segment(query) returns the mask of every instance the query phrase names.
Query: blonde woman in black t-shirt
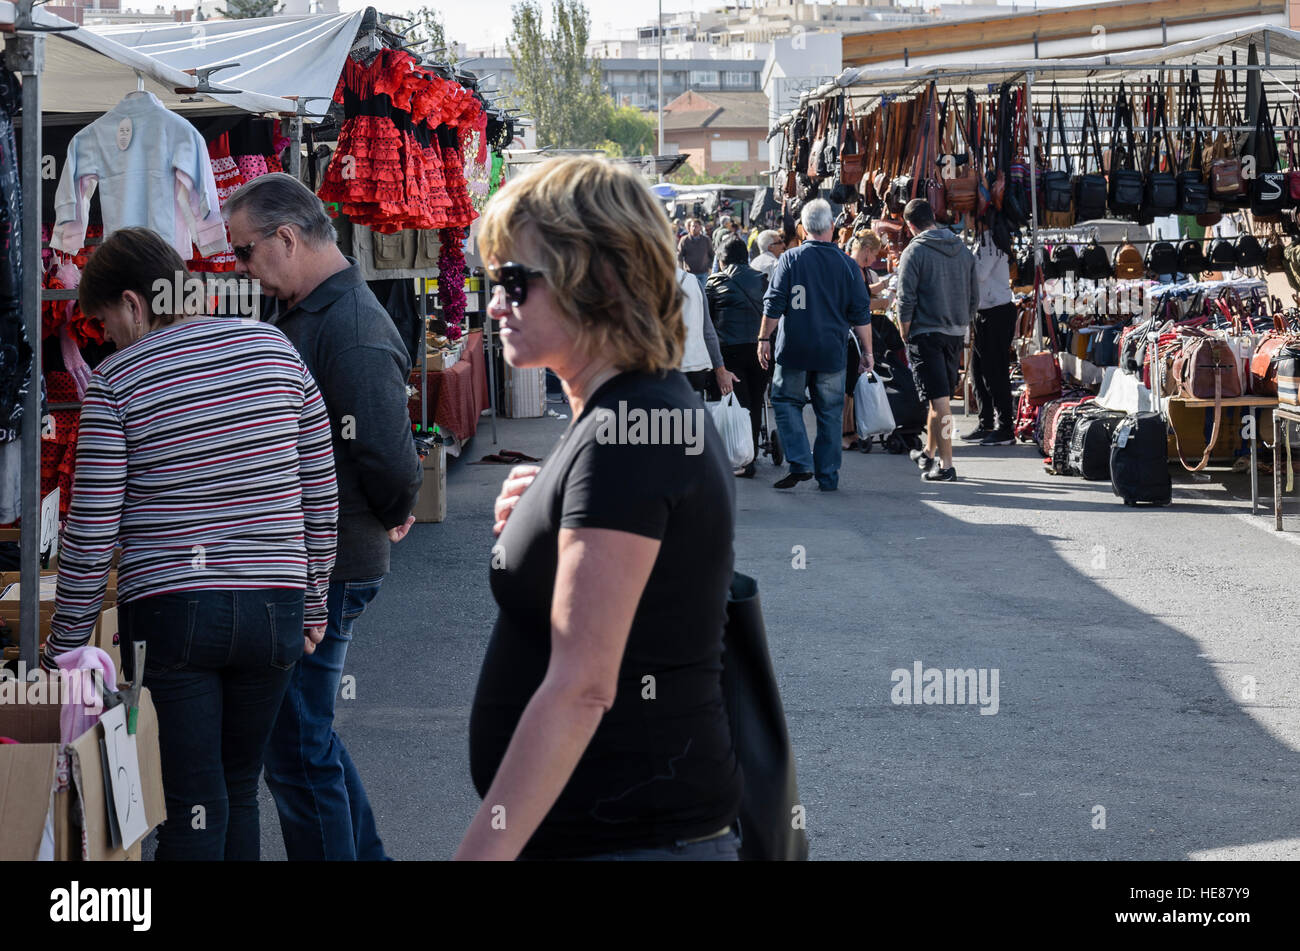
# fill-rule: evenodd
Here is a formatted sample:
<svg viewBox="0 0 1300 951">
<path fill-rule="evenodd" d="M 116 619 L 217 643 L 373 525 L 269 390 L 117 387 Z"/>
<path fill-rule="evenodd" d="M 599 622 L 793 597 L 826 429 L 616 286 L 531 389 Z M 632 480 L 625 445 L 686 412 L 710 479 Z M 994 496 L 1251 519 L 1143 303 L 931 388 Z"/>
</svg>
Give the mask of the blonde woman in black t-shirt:
<svg viewBox="0 0 1300 951">
<path fill-rule="evenodd" d="M 513 469 L 495 505 L 490 584 L 499 609 L 476 691 L 470 722 L 471 775 L 483 800 L 462 841 L 456 858 L 736 859 L 741 780 L 720 687 L 722 640 L 733 560 L 733 480 L 724 448 L 698 397 L 678 370 L 685 334 L 669 224 L 641 179 L 601 159 L 558 159 L 499 191 L 484 213 L 478 242 L 493 288 L 488 314 L 499 323 L 506 358 L 514 367 L 548 367 L 561 377 L 574 420 L 541 466 Z"/>
</svg>

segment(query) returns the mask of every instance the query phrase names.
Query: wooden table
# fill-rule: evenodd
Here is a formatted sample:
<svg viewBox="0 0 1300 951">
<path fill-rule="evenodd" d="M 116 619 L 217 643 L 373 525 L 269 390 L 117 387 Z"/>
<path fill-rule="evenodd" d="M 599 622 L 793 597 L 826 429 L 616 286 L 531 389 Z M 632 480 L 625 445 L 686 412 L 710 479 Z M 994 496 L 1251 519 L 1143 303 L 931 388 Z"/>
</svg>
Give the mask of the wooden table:
<svg viewBox="0 0 1300 951">
<path fill-rule="evenodd" d="M 1223 397 L 1219 402 L 1220 407 L 1249 407 L 1252 422 L 1250 443 L 1251 455 L 1251 515 L 1256 514 L 1258 503 L 1258 470 L 1257 466 L 1258 432 L 1257 410 L 1261 407 L 1275 408 L 1274 425 L 1276 431 L 1277 424 L 1276 409 L 1278 402 L 1277 397 L 1260 396 Z M 1172 396 L 1164 398 L 1164 402 L 1175 403 L 1190 409 L 1205 408 L 1213 408 L 1217 402 L 1212 399 L 1198 399 Z"/>
<path fill-rule="evenodd" d="M 1281 422 L 1300 422 L 1300 407 L 1277 405 L 1273 413 L 1273 466 L 1275 531 L 1283 531 L 1282 497 L 1283 493 L 1281 449 Z"/>
</svg>

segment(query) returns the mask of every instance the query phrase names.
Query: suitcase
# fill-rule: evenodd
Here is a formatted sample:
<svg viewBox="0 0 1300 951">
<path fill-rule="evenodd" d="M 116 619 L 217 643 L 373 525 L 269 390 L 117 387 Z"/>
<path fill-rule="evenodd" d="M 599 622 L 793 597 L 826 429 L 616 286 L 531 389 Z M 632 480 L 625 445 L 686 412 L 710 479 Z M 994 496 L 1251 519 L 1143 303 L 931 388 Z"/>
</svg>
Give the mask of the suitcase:
<svg viewBox="0 0 1300 951">
<path fill-rule="evenodd" d="M 1126 416 L 1115 428 L 1110 445 L 1110 475 L 1114 494 L 1122 498 L 1126 505 L 1133 506 L 1140 502 L 1162 505 L 1170 504 L 1172 497 L 1172 483 L 1168 467 L 1167 442 L 1167 424 L 1162 414 L 1145 412 Z"/>
<path fill-rule="evenodd" d="M 1045 432 L 1045 456 L 1044 463 L 1046 471 L 1052 474 L 1063 475 L 1072 474 L 1068 468 L 1069 455 L 1073 434 L 1082 411 L 1091 397 L 1087 400 L 1067 402 L 1059 408 L 1051 432 Z"/>
<path fill-rule="evenodd" d="M 1069 474 L 1078 475 L 1088 481 L 1103 481 L 1110 479 L 1110 458 L 1111 440 L 1115 429 L 1127 415 L 1121 412 L 1114 412 L 1095 408 L 1080 415 L 1076 422 L 1071 440 L 1067 467 Z"/>
</svg>

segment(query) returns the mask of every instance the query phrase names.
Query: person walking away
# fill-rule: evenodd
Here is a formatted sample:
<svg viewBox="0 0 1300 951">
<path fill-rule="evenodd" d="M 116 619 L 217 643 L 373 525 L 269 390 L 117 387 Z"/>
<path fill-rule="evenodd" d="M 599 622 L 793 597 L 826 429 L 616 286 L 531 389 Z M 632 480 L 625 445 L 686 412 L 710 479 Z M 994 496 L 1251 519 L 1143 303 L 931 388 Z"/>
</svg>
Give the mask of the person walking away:
<svg viewBox="0 0 1300 951">
<path fill-rule="evenodd" d="M 926 446 L 910 453 L 926 481 L 956 481 L 956 471 L 953 465 L 950 400 L 959 376 L 966 331 L 976 311 L 979 299 L 975 257 L 953 232 L 936 224 L 930 204 L 922 199 L 912 199 L 904 208 L 904 221 L 913 237 L 900 256 L 898 275 L 899 320 L 920 399 L 929 403 Z"/>
<path fill-rule="evenodd" d="M 760 366 L 766 369 L 775 361 L 772 400 L 780 439 L 790 466 L 788 474 L 774 484 L 777 489 L 788 489 L 815 476 L 821 491 L 836 491 L 842 455 L 841 431 L 844 400 L 845 340 L 850 330 L 857 334 L 862 347 L 860 370 L 867 373 L 873 364 L 868 295 L 861 272 L 851 259 L 832 243 L 834 218 L 830 204 L 822 198 L 804 204 L 800 221 L 809 237 L 801 245 L 780 255 L 764 299 L 764 314 L 757 349 Z M 810 396 L 816 418 L 816 440 L 811 453 L 802 414 Z M 779 325 L 780 334 L 772 344 Z"/>
<path fill-rule="evenodd" d="M 328 592 L 328 621 L 323 643 L 295 668 L 267 751 L 267 781 L 276 802 L 289 860 L 383 860 L 386 856 L 361 777 L 334 725 L 335 703 L 356 621 L 377 594 L 388 570 L 391 544 L 403 539 L 415 520 L 411 515 L 422 479 L 422 468 L 411 434 L 406 392 L 411 360 L 393 322 L 363 280 L 356 263 L 339 252 L 332 222 L 319 199 L 296 179 L 282 172 L 256 178 L 233 194 L 224 206 L 238 271 L 260 281 L 263 292 L 281 302 L 270 322 L 288 336 L 319 383 L 330 417 L 340 502 L 338 553 Z"/>
<path fill-rule="evenodd" d="M 723 243 L 721 250 L 722 270 L 710 276 L 706 286 L 709 310 L 716 327 L 722 360 L 730 375 L 734 376 L 737 399 L 749 413 L 754 447 L 756 452 L 759 444 L 760 413 L 766 390 L 768 374 L 758 363 L 756 346 L 762 317 L 763 298 L 767 284 L 766 275 L 750 266 L 743 238 L 734 236 Z M 740 477 L 751 478 L 755 475 L 755 461 L 734 472 Z"/>
<path fill-rule="evenodd" d="M 750 261 L 751 267 L 763 273 L 766 280 L 770 282 L 771 273 L 776 264 L 777 260 L 784 251 L 786 247 L 784 236 L 780 232 L 773 230 L 761 231 L 754 243 L 760 253 Z"/>
<path fill-rule="evenodd" d="M 100 614 L 114 550 L 121 545 L 117 595 L 125 679 L 143 678 L 157 711 L 160 761 L 168 819 L 158 831 L 157 860 L 256 861 L 261 851 L 257 788 L 269 737 L 298 659 L 313 650 L 324 635 L 338 508 L 329 418 L 315 381 L 293 346 L 276 327 L 224 317 L 175 314 L 159 307 L 160 299 L 179 299 L 188 275 L 179 254 L 159 234 L 140 227 L 115 230 L 90 256 L 77 291 L 82 312 L 100 318 L 117 351 L 95 367 L 82 404 L 74 492 L 60 543 L 56 606 L 42 654 L 43 667 L 75 663 L 66 653 L 86 645 Z M 136 642 L 147 645 L 144 671 L 133 670 Z"/>
<path fill-rule="evenodd" d="M 679 368 L 693 389 L 706 401 L 714 387 L 724 396 L 730 393 L 737 377 L 728 370 L 724 363 L 714 322 L 710 316 L 706 292 L 695 282 L 691 281 L 687 273 L 677 268 L 677 279 L 685 297 L 683 305 L 683 317 L 686 328 L 686 340 Z"/>
<path fill-rule="evenodd" d="M 990 232 L 984 231 L 976 252 L 979 305 L 972 327 L 972 376 L 978 402 L 979 422 L 978 427 L 961 438 L 978 443 L 982 446 L 1003 446 L 1015 444 L 1010 375 L 1010 350 L 1015 331 L 1017 316 L 1010 287 L 1009 258 L 992 242 Z"/>
<path fill-rule="evenodd" d="M 698 218 L 690 218 L 687 223 L 687 235 L 678 242 L 678 260 L 681 266 L 695 277 L 702 293 L 711 269 L 714 255 L 713 245 L 709 237 L 704 234 L 703 226 Z"/>
<path fill-rule="evenodd" d="M 719 678 L 728 591 L 733 577 L 734 488 L 722 439 L 678 371 L 684 331 L 668 226 L 646 184 L 632 171 L 589 156 L 548 161 L 538 171 L 508 183 L 485 208 L 478 245 L 494 290 L 487 313 L 500 323 L 506 361 L 517 367 L 548 366 L 562 379 L 575 417 L 541 466 L 513 470 L 495 504 L 491 588 L 499 607 L 474 696 L 469 725 L 470 774 L 482 801 L 457 850 L 457 859 L 736 860 L 739 841 L 734 827 L 743 786 Z M 618 436 L 620 415 L 664 414 L 693 420 L 686 442 Z M 657 699 L 644 699 L 649 676 Z"/>
</svg>

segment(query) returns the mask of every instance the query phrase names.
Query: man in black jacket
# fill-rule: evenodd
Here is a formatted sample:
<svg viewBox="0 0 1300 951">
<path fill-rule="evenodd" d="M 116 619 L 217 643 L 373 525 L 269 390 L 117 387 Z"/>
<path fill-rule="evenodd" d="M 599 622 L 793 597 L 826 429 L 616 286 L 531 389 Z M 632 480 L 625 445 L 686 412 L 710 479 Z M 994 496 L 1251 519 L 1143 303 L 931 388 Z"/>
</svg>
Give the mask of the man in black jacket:
<svg viewBox="0 0 1300 951">
<path fill-rule="evenodd" d="M 723 241 L 720 250 L 721 270 L 709 276 L 706 286 L 710 314 L 715 325 L 724 366 L 738 377 L 735 387 L 738 401 L 749 413 L 756 454 L 759 443 L 760 414 L 769 375 L 759 364 L 756 347 L 762 316 L 762 304 L 767 285 L 766 275 L 750 266 L 744 240 L 737 235 Z M 755 466 L 753 460 L 736 475 L 751 478 L 755 475 Z"/>
<path fill-rule="evenodd" d="M 356 263 L 338 250 L 333 225 L 319 199 L 293 177 L 279 173 L 260 177 L 241 188 L 225 205 L 238 272 L 259 280 L 263 290 L 280 304 L 271 320 L 293 342 L 320 388 L 330 415 L 339 498 L 338 550 L 328 596 L 328 623 L 320 644 L 297 665 L 266 752 L 266 776 L 276 801 L 289 860 L 386 859 L 361 779 L 333 725 L 335 700 L 354 623 L 377 593 L 389 566 L 390 546 L 404 537 L 415 520 L 411 514 L 423 477 L 411 433 L 406 392 L 411 360 L 395 326 L 361 277 Z"/>
</svg>

